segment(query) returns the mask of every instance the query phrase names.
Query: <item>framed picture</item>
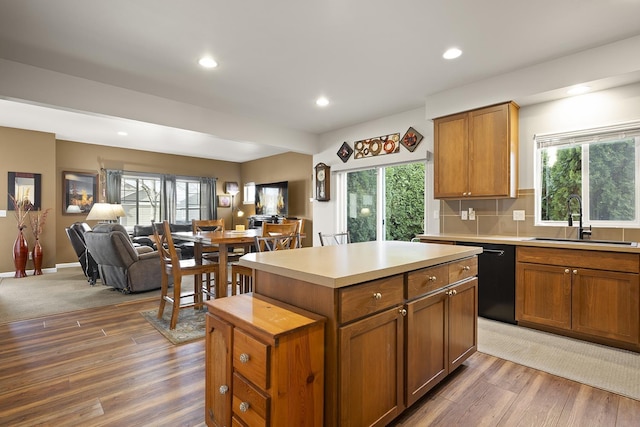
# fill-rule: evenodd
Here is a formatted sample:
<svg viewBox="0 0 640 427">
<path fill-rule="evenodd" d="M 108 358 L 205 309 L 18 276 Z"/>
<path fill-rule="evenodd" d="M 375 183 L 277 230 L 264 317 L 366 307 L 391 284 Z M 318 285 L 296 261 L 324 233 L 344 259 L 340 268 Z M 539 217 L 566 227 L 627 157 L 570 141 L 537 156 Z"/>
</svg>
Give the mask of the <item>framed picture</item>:
<svg viewBox="0 0 640 427">
<path fill-rule="evenodd" d="M 406 148 L 411 152 L 415 150 L 423 138 L 421 134 L 412 127 L 409 128 L 400 141 L 402 145 Z"/>
<path fill-rule="evenodd" d="M 337 153 L 338 157 L 344 162 L 342 163 L 346 163 L 352 154 L 353 153 L 353 149 L 351 147 L 347 142 L 343 142 L 343 143 L 338 152 Z"/>
<path fill-rule="evenodd" d="M 237 182 L 225 182 L 225 193 L 234 195 L 238 193 L 239 191 L 239 187 Z"/>
<path fill-rule="evenodd" d="M 98 190 L 97 186 L 98 178 L 97 174 L 66 171 L 62 175 L 63 189 L 63 214 L 88 214 L 91 209 L 98 194 Z"/>
<path fill-rule="evenodd" d="M 231 196 L 229 195 L 218 195 L 217 198 L 218 202 L 217 206 L 220 207 L 224 207 L 226 208 L 231 206 Z"/>
<path fill-rule="evenodd" d="M 10 196 L 14 197 L 16 201 L 24 203 L 25 208 L 30 207 L 33 211 L 41 209 L 41 174 L 17 172 L 8 172 L 8 187 L 7 210 L 15 210 Z"/>
</svg>

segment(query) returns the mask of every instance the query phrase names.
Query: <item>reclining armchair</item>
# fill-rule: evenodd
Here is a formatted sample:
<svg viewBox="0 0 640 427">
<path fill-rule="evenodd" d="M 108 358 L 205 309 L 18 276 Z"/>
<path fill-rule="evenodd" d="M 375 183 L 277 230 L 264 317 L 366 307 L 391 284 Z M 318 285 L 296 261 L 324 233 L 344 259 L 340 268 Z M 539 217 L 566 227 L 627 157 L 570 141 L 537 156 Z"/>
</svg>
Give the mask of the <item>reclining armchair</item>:
<svg viewBox="0 0 640 427">
<path fill-rule="evenodd" d="M 69 227 L 64 228 L 81 265 L 83 272 L 87 278 L 88 282 L 92 285 L 94 285 L 99 277 L 99 272 L 98 265 L 88 251 L 86 245 L 84 236 L 87 231 L 92 230 L 88 224 L 81 222 L 75 222 Z"/>
<path fill-rule="evenodd" d="M 125 228 L 119 224 L 99 224 L 92 230 L 84 234 L 88 250 L 98 264 L 101 278 L 104 284 L 121 290 L 125 293 L 146 291 L 161 288 L 162 271 L 158 252 L 147 246 L 134 247 Z"/>
</svg>

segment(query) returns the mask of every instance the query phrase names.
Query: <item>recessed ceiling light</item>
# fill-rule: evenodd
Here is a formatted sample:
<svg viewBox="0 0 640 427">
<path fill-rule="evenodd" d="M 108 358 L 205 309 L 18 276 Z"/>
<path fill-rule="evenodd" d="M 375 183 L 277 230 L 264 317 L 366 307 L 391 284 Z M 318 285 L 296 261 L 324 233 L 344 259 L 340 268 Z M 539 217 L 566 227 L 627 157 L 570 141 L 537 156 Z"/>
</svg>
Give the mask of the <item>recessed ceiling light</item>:
<svg viewBox="0 0 640 427">
<path fill-rule="evenodd" d="M 214 59 L 208 56 L 207 56 L 200 58 L 199 63 L 200 65 L 205 68 L 215 68 L 219 65 L 218 64 Z"/>
<path fill-rule="evenodd" d="M 321 97 L 316 100 L 316 104 L 321 107 L 324 107 L 328 105 L 329 104 L 329 100 L 325 97 Z"/>
<path fill-rule="evenodd" d="M 573 87 L 567 91 L 567 94 L 572 95 L 576 95 L 585 93 L 589 91 L 591 87 L 582 85 L 578 85 Z"/>
<path fill-rule="evenodd" d="M 443 58 L 446 59 L 453 59 L 457 58 L 461 56 L 462 52 L 460 49 L 456 48 L 450 48 L 443 54 Z"/>
<path fill-rule="evenodd" d="M 124 131 L 119 131 L 116 133 L 120 136 L 128 136 L 128 133 Z"/>
</svg>

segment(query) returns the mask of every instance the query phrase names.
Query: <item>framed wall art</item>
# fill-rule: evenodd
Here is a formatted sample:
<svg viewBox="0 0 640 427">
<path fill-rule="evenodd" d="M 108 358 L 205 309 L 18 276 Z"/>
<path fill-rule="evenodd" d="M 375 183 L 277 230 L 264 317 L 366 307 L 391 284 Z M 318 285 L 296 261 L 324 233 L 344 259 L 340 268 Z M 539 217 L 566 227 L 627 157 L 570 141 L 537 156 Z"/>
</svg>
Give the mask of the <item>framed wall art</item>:
<svg viewBox="0 0 640 427">
<path fill-rule="evenodd" d="M 399 142 L 400 138 L 400 133 L 396 133 L 362 140 L 354 142 L 354 158 L 358 159 L 383 155 L 398 153 L 400 148 Z"/>
<path fill-rule="evenodd" d="M 88 214 L 92 207 L 98 196 L 98 175 L 89 173 L 66 171 L 62 174 L 63 192 L 63 214 Z"/>
<path fill-rule="evenodd" d="M 351 147 L 347 142 L 343 142 L 343 143 L 338 152 L 337 153 L 338 157 L 344 162 L 342 163 L 346 163 L 352 154 L 353 153 L 353 149 Z"/>
<path fill-rule="evenodd" d="M 402 145 L 406 148 L 411 152 L 415 150 L 423 138 L 423 135 L 422 135 L 412 127 L 409 128 L 400 141 Z"/>
<path fill-rule="evenodd" d="M 231 207 L 231 196 L 229 195 L 218 195 L 217 198 L 217 206 L 220 207 L 226 208 Z"/>
<path fill-rule="evenodd" d="M 15 210 L 11 197 L 15 198 L 17 202 L 22 203 L 25 208 L 29 207 L 33 211 L 41 209 L 41 174 L 18 172 L 8 172 L 8 187 L 7 210 Z"/>
</svg>

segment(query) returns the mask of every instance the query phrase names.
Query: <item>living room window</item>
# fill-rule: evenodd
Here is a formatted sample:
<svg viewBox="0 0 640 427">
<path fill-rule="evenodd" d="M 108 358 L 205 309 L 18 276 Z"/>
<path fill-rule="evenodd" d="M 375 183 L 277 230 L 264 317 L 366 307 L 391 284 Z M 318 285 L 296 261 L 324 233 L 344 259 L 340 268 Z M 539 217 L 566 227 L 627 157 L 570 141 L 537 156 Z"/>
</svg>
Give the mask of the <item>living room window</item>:
<svg viewBox="0 0 640 427">
<path fill-rule="evenodd" d="M 186 223 L 190 222 L 194 219 L 200 219 L 200 182 L 195 180 L 182 179 L 178 178 L 176 181 L 176 221 L 179 223 Z"/>
<path fill-rule="evenodd" d="M 640 226 L 640 122 L 559 134 L 536 135 L 536 173 L 536 225 L 567 225 L 569 212 L 568 205 L 569 196 L 575 194 L 581 197 L 583 220 L 585 224 L 595 226 Z M 571 211 L 577 214 L 578 208 L 576 202 L 572 200 Z"/>
<path fill-rule="evenodd" d="M 159 177 L 141 176 L 133 176 L 123 175 L 121 185 L 121 203 L 126 213 L 125 217 L 120 218 L 121 224 L 126 227 L 132 227 L 137 224 L 151 224 L 151 222 L 160 220 L 160 194 L 161 182 Z"/>
</svg>

